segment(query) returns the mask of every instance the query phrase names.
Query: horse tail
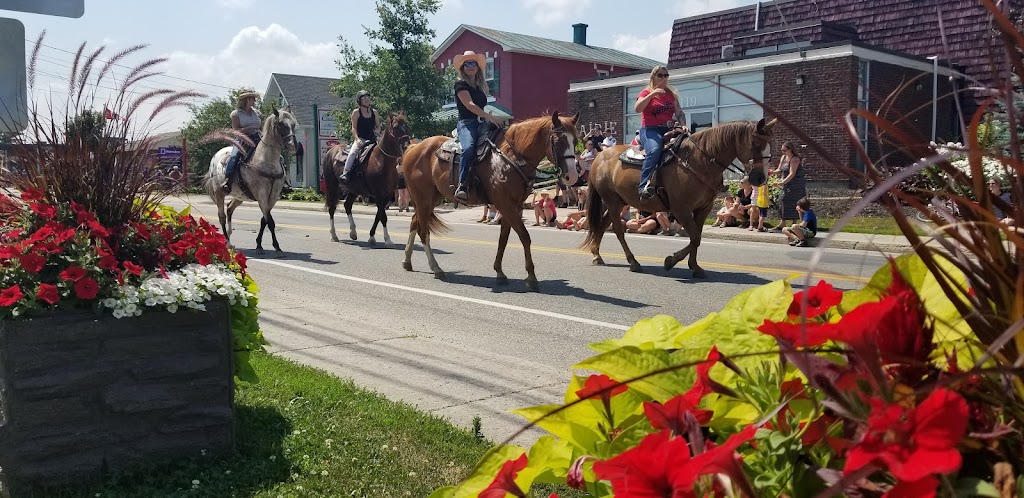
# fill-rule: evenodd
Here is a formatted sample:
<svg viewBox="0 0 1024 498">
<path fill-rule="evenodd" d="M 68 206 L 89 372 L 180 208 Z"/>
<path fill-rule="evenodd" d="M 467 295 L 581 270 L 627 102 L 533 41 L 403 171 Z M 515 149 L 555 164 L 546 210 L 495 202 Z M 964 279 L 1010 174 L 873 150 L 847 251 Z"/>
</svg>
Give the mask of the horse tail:
<svg viewBox="0 0 1024 498">
<path fill-rule="evenodd" d="M 605 216 L 605 209 L 603 205 L 603 200 L 599 192 L 592 186 L 587 198 L 587 208 L 588 232 L 586 238 L 579 248 L 593 252 L 599 247 L 598 235 L 602 235 L 610 224 L 611 219 Z"/>
<path fill-rule="evenodd" d="M 437 215 L 433 208 L 427 212 L 418 210 L 414 215 L 413 223 L 418 224 L 420 235 L 424 236 L 428 233 L 435 235 L 440 235 L 451 230 L 450 226 L 442 219 Z M 426 219 L 420 217 L 421 213 Z"/>
<path fill-rule="evenodd" d="M 340 181 L 333 167 L 335 153 L 329 151 L 324 157 L 321 163 L 321 173 L 323 174 L 325 207 L 329 212 L 333 212 L 336 208 L 340 200 Z"/>
</svg>

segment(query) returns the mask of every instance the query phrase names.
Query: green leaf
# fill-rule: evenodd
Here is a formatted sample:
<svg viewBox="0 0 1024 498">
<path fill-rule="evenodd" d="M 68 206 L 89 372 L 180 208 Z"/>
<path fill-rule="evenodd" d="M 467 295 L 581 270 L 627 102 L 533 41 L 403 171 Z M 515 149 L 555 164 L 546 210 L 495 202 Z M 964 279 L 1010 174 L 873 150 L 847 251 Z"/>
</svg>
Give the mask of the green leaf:
<svg viewBox="0 0 1024 498">
<path fill-rule="evenodd" d="M 975 496 L 996 498 L 1000 498 L 1000 493 L 994 485 L 986 481 L 975 478 L 966 478 L 957 480 L 956 487 L 956 491 L 955 495 L 959 497 Z"/>
<path fill-rule="evenodd" d="M 638 321 L 627 331 L 621 339 L 608 339 L 601 342 L 590 344 L 590 348 L 602 353 L 626 346 L 633 346 L 643 349 L 676 349 L 676 338 L 686 332 L 684 327 L 673 317 L 666 315 L 656 315 L 656 316 Z"/>
<path fill-rule="evenodd" d="M 664 350 L 643 350 L 633 346 L 626 346 L 577 363 L 573 368 L 595 370 L 603 373 L 616 380 L 624 381 L 676 365 L 685 365 L 689 360 L 683 355 L 673 355 Z M 663 403 L 678 394 L 683 392 L 692 385 L 692 375 L 685 374 L 686 366 L 679 369 L 651 376 L 631 383 L 629 387 L 653 399 Z"/>
<path fill-rule="evenodd" d="M 481 458 L 471 475 L 464 481 L 452 490 L 445 492 L 439 496 L 447 498 L 475 498 L 492 482 L 506 461 L 517 459 L 526 452 L 523 448 L 516 446 L 499 446 L 491 449 Z M 435 494 L 442 491 L 438 490 Z"/>
</svg>

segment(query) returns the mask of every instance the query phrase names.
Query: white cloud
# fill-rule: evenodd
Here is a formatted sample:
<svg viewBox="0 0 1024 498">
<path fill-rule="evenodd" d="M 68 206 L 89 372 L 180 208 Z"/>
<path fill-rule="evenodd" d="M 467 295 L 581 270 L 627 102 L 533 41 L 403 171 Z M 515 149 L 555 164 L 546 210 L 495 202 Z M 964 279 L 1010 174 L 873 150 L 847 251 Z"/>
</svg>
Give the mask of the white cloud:
<svg viewBox="0 0 1024 498">
<path fill-rule="evenodd" d="M 533 12 L 533 19 L 535 23 L 542 27 L 549 27 L 565 21 L 575 16 L 583 14 L 592 5 L 592 0 L 522 0 L 523 6 L 528 10 Z"/>
<path fill-rule="evenodd" d="M 645 37 L 629 34 L 614 35 L 612 47 L 619 50 L 663 62 L 667 61 L 672 29 Z"/>
<path fill-rule="evenodd" d="M 216 3 L 220 6 L 226 9 L 235 9 L 246 8 L 250 7 L 254 4 L 254 0 L 216 0 Z"/>
<path fill-rule="evenodd" d="M 754 2 L 750 0 L 678 0 L 674 7 L 674 11 L 678 17 L 687 17 L 725 10 L 744 5 L 748 5 Z"/>
<path fill-rule="evenodd" d="M 166 75 L 233 88 L 244 86 L 253 88 L 260 92 L 265 91 L 272 72 L 331 77 L 339 76 L 335 64 L 338 53 L 335 43 L 331 42 L 318 43 L 305 41 L 281 25 L 272 24 L 264 28 L 253 26 L 244 28 L 236 34 L 226 47 L 214 53 L 197 53 L 176 51 L 166 55 L 169 60 L 162 67 Z M 184 123 L 188 113 L 173 111 L 162 117 L 171 122 L 160 129 L 173 128 Z M 195 85 L 195 89 L 214 97 L 221 97 L 227 94 L 227 89 L 204 85 Z M 171 80 L 177 85 L 190 86 L 190 82 Z"/>
</svg>

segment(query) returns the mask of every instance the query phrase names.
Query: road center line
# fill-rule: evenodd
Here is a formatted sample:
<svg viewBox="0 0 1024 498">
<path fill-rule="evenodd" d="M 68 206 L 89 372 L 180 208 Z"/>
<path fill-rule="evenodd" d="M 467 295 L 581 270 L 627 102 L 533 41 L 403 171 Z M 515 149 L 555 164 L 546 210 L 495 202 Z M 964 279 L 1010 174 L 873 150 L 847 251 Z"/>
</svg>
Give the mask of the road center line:
<svg viewBox="0 0 1024 498">
<path fill-rule="evenodd" d="M 518 306 L 492 301 L 468 297 L 396 284 L 372 280 L 314 269 L 277 261 L 253 258 L 247 261 L 252 262 L 257 262 L 329 277 L 394 289 L 423 294 L 454 300 L 483 305 L 509 310 L 571 321 L 584 324 L 624 331 L 631 327 L 622 325 L 594 320 L 558 313 Z"/>
</svg>

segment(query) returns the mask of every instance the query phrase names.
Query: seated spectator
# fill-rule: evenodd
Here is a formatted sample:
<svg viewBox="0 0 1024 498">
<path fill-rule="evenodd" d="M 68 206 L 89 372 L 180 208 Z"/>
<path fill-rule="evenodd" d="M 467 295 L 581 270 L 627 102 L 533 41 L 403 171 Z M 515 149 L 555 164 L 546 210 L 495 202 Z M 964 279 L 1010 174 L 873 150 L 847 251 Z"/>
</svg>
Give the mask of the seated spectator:
<svg viewBox="0 0 1024 498">
<path fill-rule="evenodd" d="M 715 223 L 710 226 L 715 227 L 723 227 L 737 222 L 736 214 L 739 212 L 739 203 L 733 195 L 727 195 L 724 200 L 722 207 L 717 211 Z"/>
<path fill-rule="evenodd" d="M 588 229 L 586 213 L 584 210 L 579 210 L 568 214 L 563 222 L 556 225 L 558 229 L 575 230 L 579 231 Z"/>
<path fill-rule="evenodd" d="M 796 205 L 796 209 L 801 218 L 800 223 L 795 223 L 790 227 L 783 228 L 782 231 L 790 240 L 790 246 L 803 247 L 808 246 L 807 241 L 815 236 L 817 231 L 817 219 L 808 199 L 804 197 L 797 201 Z"/>
<path fill-rule="evenodd" d="M 998 198 L 1008 207 L 1012 207 L 1011 197 L 1009 192 L 1003 192 L 1000 182 L 995 179 L 990 179 L 988 183 L 990 193 L 994 198 Z M 997 220 L 1004 224 L 1011 226 L 1015 226 L 1014 219 L 1008 216 L 1008 213 L 1001 208 L 998 201 L 993 201 L 993 213 Z"/>
<path fill-rule="evenodd" d="M 539 198 L 535 200 L 533 204 L 535 217 L 535 222 L 532 226 L 555 226 L 557 214 L 556 206 L 549 190 L 544 190 L 539 193 Z"/>
<path fill-rule="evenodd" d="M 674 216 L 665 211 L 655 213 L 656 219 L 659 225 L 660 235 L 668 236 L 672 236 L 676 235 L 677 231 L 674 227 L 677 224 Z"/>
<path fill-rule="evenodd" d="M 627 221 L 625 227 L 627 232 L 631 233 L 650 234 L 656 233 L 659 228 L 659 224 L 654 213 L 643 211 L 637 211 L 637 216 L 634 218 Z"/>
</svg>

